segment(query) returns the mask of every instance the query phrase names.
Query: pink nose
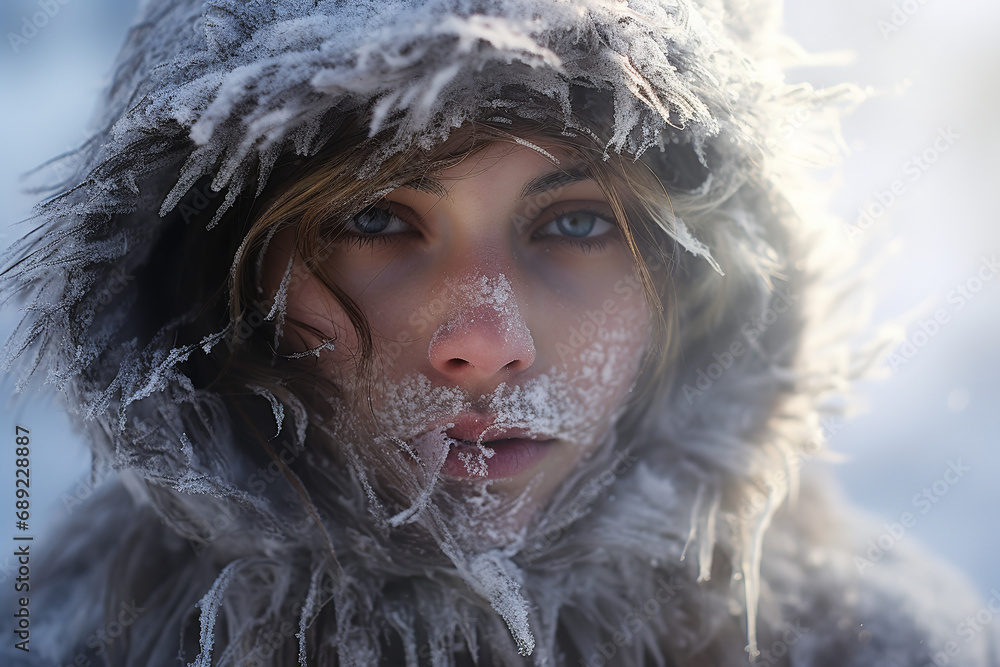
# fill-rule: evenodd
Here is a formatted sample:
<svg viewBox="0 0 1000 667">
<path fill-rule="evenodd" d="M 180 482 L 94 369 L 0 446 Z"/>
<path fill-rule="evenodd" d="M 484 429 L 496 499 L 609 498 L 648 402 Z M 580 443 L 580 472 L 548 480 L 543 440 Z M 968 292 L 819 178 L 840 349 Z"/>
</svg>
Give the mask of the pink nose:
<svg viewBox="0 0 1000 667">
<path fill-rule="evenodd" d="M 512 375 L 529 367 L 534 361 L 536 353 L 531 335 L 519 311 L 509 283 L 504 279 L 491 284 L 484 277 L 478 282 L 458 294 L 455 303 L 440 326 L 432 336 L 428 352 L 431 365 L 439 372 L 456 382 L 475 383 L 492 381 L 499 374 Z"/>
</svg>

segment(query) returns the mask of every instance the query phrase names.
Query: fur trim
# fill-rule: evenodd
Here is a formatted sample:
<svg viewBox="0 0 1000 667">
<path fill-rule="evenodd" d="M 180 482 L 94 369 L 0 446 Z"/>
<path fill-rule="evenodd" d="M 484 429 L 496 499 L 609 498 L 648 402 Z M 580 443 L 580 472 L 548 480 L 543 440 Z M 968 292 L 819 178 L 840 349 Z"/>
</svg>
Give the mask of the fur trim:
<svg viewBox="0 0 1000 667">
<path fill-rule="evenodd" d="M 830 278 L 840 269 L 820 252 L 833 237 L 790 180 L 797 162 L 824 160 L 837 140 L 834 108 L 858 99 L 850 87 L 821 91 L 784 84 L 779 68 L 794 53 L 776 33 L 780 16 L 773 3 L 675 0 L 448 0 L 359 2 L 291 0 L 275 3 L 180 0 L 147 3 L 123 48 L 94 138 L 64 160 L 71 174 L 37 210 L 39 229 L 8 250 L 0 283 L 5 299 L 22 298 L 30 305 L 2 358 L 60 389 L 93 439 L 96 467 L 111 466 L 121 474 L 62 531 L 68 547 L 47 564 L 36 636 L 43 659 L 66 665 L 82 654 L 114 664 L 175 665 L 178 652 L 193 665 L 267 664 L 736 665 L 751 659 L 786 665 L 920 665 L 941 650 L 976 599 L 960 584 L 901 548 L 891 554 L 910 578 L 857 572 L 860 527 L 830 509 L 839 504 L 812 478 L 799 482 L 801 464 L 822 454 L 846 384 L 864 368 L 865 355 L 843 333 Z M 232 335 L 241 322 L 206 329 L 191 309 L 167 312 L 150 303 L 154 282 L 176 273 L 186 250 L 177 239 L 190 211 L 212 211 L 204 238 L 217 239 L 237 198 L 261 194 L 279 158 L 317 154 L 349 113 L 367 118 L 373 149 L 361 179 L 401 150 L 435 146 L 466 122 L 494 115 L 554 119 L 573 132 L 592 92 L 614 100 L 607 152 L 645 159 L 667 180 L 666 155 L 679 145 L 693 152 L 706 176 L 680 191 L 662 227 L 682 249 L 681 272 L 695 276 L 680 308 L 681 326 L 709 317 L 710 332 L 683 350 L 683 365 L 657 388 L 641 421 L 608 437 L 598 456 L 575 472 L 538 521 L 510 544 L 471 548 L 431 502 L 393 516 L 354 467 L 333 468 L 307 446 L 308 413 L 296 396 L 250 386 L 278 432 L 269 447 L 292 461 L 288 477 L 275 478 L 266 459 L 250 457 L 228 416 L 229 398 L 200 385 L 187 370 Z M 94 618 L 116 619 L 128 603 L 135 614 L 120 642 L 97 639 Z M 983 632 L 950 664 L 989 665 L 997 650 Z M 789 129 L 785 120 L 804 108 L 815 127 Z M 924 595 L 947 584 L 948 606 Z M 110 304 L 100 301 L 111 283 L 119 294 Z M 706 316 L 709 294 L 724 307 Z M 311 505 L 298 502 L 297 488 L 310 491 Z"/>
</svg>

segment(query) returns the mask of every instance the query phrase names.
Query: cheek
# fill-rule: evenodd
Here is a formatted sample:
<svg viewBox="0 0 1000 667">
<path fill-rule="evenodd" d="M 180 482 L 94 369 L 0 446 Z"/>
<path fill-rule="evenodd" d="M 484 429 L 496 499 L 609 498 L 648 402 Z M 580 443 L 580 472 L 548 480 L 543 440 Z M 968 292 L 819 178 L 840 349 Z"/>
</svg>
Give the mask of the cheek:
<svg viewBox="0 0 1000 667">
<path fill-rule="evenodd" d="M 607 427 L 621 407 L 625 397 L 634 383 L 650 341 L 651 330 L 649 309 L 642 292 L 633 291 L 631 295 L 614 297 L 609 296 L 582 309 L 583 315 L 572 325 L 566 328 L 566 334 L 553 345 L 557 366 L 564 374 L 580 408 L 579 413 L 582 428 L 587 432 L 600 431 Z"/>
<path fill-rule="evenodd" d="M 353 357 L 358 347 L 357 333 L 343 306 L 326 288 L 321 280 L 312 273 L 298 255 L 290 262 L 294 247 L 294 234 L 292 229 L 284 229 L 276 234 L 272 240 L 262 263 L 261 287 L 270 298 L 284 304 L 274 322 L 276 333 L 274 344 L 279 354 L 293 355 L 314 349 L 333 338 L 333 349 L 325 348 L 320 355 L 324 362 L 331 361 L 342 363 Z"/>
<path fill-rule="evenodd" d="M 601 311 L 589 311 L 578 329 L 579 336 L 584 342 L 575 350 L 575 354 L 565 356 L 564 361 L 581 382 L 589 382 L 597 387 L 609 390 L 630 385 L 648 346 L 650 337 L 649 312 L 644 302 L 612 313 Z"/>
<path fill-rule="evenodd" d="M 636 379 L 650 341 L 650 312 L 642 290 L 622 281 L 606 280 L 576 287 L 579 298 L 568 298 L 564 291 L 561 299 L 534 300 L 528 321 L 538 355 L 535 362 L 525 375 L 507 385 L 502 383 L 489 399 L 489 407 L 501 424 L 529 429 L 535 434 L 558 438 L 572 444 L 574 449 L 591 447 L 604 436 L 622 410 L 627 396 Z"/>
<path fill-rule="evenodd" d="M 305 351 L 315 349 L 332 338 L 334 347 L 325 349 L 320 354 L 324 367 L 336 370 L 345 368 L 356 358 L 359 345 L 357 332 L 345 309 L 316 276 L 309 274 L 288 286 L 286 299 L 284 320 L 276 323 L 281 328 L 281 335 L 278 340 L 278 352 L 284 354 L 299 354 Z"/>
</svg>

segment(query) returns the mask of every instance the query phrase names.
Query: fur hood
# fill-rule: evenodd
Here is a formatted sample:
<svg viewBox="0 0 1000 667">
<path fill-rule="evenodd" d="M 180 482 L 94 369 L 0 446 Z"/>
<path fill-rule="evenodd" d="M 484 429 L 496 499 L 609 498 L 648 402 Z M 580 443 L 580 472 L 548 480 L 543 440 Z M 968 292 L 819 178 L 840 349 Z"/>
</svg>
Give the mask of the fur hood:
<svg viewBox="0 0 1000 667">
<path fill-rule="evenodd" d="M 91 140 L 53 165 L 52 197 L 38 206 L 36 229 L 9 249 L 1 279 L 4 299 L 26 303 L 25 317 L 5 348 L 4 364 L 58 388 L 93 444 L 96 477 L 115 471 L 96 498 L 73 514 L 37 581 L 30 664 L 85 664 L 520 665 L 853 665 L 998 664 L 997 645 L 983 632 L 964 634 L 962 621 L 980 607 L 961 580 L 897 543 L 872 563 L 869 548 L 881 529 L 849 517 L 819 474 L 799 475 L 839 427 L 846 384 L 864 368 L 867 353 L 850 338 L 858 323 L 839 308 L 845 251 L 796 173 L 837 152 L 836 109 L 857 98 L 851 87 L 820 91 L 784 83 L 781 71 L 799 55 L 779 34 L 780 12 L 767 0 L 416 0 L 148 1 L 127 37 Z M 677 367 L 648 390 L 644 410 L 612 435 L 515 543 L 479 550 L 448 533 L 431 504 L 388 517 L 352 470 L 333 470 L 309 446 L 309 414 L 295 395 L 246 384 L 240 404 L 267 416 L 273 438 L 256 450 L 232 417 L 233 395 L 203 381 L 200 369 L 247 330 L 281 319 L 282 303 L 239 317 L 171 297 L 195 275 L 224 284 L 235 252 L 241 204 L 261 194 L 286 160 L 315 156 L 349 116 L 364 119 L 373 146 L 359 179 L 405 149 L 435 147 L 468 121 L 509 117 L 554 120 L 575 133 L 597 98 L 609 101 L 607 154 L 645 160 L 671 190 L 675 210 L 663 213 L 663 232 L 679 247 L 679 326 L 708 332 L 684 341 Z M 685 170 L 676 170 L 675 153 L 692 156 Z"/>
</svg>

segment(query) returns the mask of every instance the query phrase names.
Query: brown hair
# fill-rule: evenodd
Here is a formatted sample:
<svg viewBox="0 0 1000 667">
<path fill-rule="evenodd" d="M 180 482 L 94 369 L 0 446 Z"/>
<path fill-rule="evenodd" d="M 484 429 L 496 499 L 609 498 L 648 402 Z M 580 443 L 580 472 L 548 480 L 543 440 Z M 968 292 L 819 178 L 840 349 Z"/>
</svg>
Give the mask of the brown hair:
<svg viewBox="0 0 1000 667">
<path fill-rule="evenodd" d="M 670 192 L 687 190 L 672 181 L 660 162 L 670 161 L 670 168 L 684 170 L 691 157 L 680 147 L 669 145 L 665 154 L 654 150 L 652 165 L 617 154 L 606 155 L 607 138 L 598 131 L 568 132 L 562 123 L 511 118 L 509 122 L 476 122 L 454 132 L 451 139 L 428 151 L 416 146 L 384 159 L 372 170 L 370 157 L 384 143 L 381 136 L 369 137 L 364 122 L 345 123 L 317 156 L 306 158 L 290 156 L 280 161 L 268 178 L 269 185 L 256 199 L 239 199 L 230 214 L 232 234 L 224 241 L 233 260 L 223 287 L 219 267 L 209 259 L 219 254 L 209 246 L 201 246 L 200 260 L 184 278 L 190 289 L 206 291 L 203 313 L 207 318 L 225 315 L 231 326 L 228 340 L 200 362 L 205 364 L 202 381 L 228 397 L 227 405 L 238 439 L 248 443 L 247 454 L 262 464 L 274 462 L 318 523 L 306 468 L 295 473 L 276 454 L 274 420 L 260 410 L 261 389 L 295 415 L 295 426 L 285 430 L 300 444 L 304 426 L 318 437 L 329 415 L 327 400 L 341 396 L 342 389 L 329 374 L 317 372 L 318 356 L 278 354 L 274 294 L 262 294 L 263 262 L 269 243 L 280 230 L 293 229 L 296 260 L 285 286 L 313 276 L 339 301 L 356 332 L 359 345 L 354 352 L 358 379 L 371 390 L 375 336 L 361 307 L 336 284 L 328 261 L 341 239 L 342 223 L 373 205 L 389 191 L 456 164 L 495 142 L 554 144 L 603 189 L 635 262 L 636 270 L 653 317 L 652 345 L 647 352 L 635 390 L 630 392 L 616 428 L 626 443 L 655 396 L 671 386 L 679 342 L 678 261 L 669 229 L 673 216 Z M 289 320 L 285 322 L 324 340 L 329 334 Z M 397 489 L 390 483 L 379 490 L 388 500 L 395 497 Z"/>
<path fill-rule="evenodd" d="M 265 196 L 265 205 L 253 219 L 232 267 L 230 287 L 230 315 L 235 323 L 247 316 L 247 306 L 259 296 L 261 258 L 275 232 L 288 227 L 295 229 L 295 250 L 309 274 L 316 277 L 342 305 L 357 333 L 359 344 L 355 361 L 362 378 L 368 372 L 374 350 L 373 334 L 362 310 L 332 279 L 325 260 L 341 240 L 340 225 L 331 225 L 329 221 L 344 220 L 373 205 L 385 192 L 456 164 L 494 142 L 544 141 L 557 144 L 601 186 L 621 227 L 622 234 L 635 259 L 637 272 L 653 315 L 653 345 L 645 359 L 642 376 L 652 380 L 664 372 L 672 355 L 676 323 L 672 284 L 673 242 L 656 224 L 651 212 L 671 205 L 666 189 L 648 166 L 619 155 L 606 156 L 597 133 L 567 135 L 564 126 L 550 122 L 530 122 L 517 119 L 511 124 L 492 122 L 472 123 L 434 150 L 426 151 L 414 148 L 388 158 L 367 178 L 358 178 L 370 158 L 372 141 L 361 132 L 349 132 L 334 140 L 317 157 L 299 164 L 278 178 L 282 183 Z M 291 283 L 305 276 L 292 272 Z M 326 333 L 310 331 L 323 341 Z"/>
</svg>

